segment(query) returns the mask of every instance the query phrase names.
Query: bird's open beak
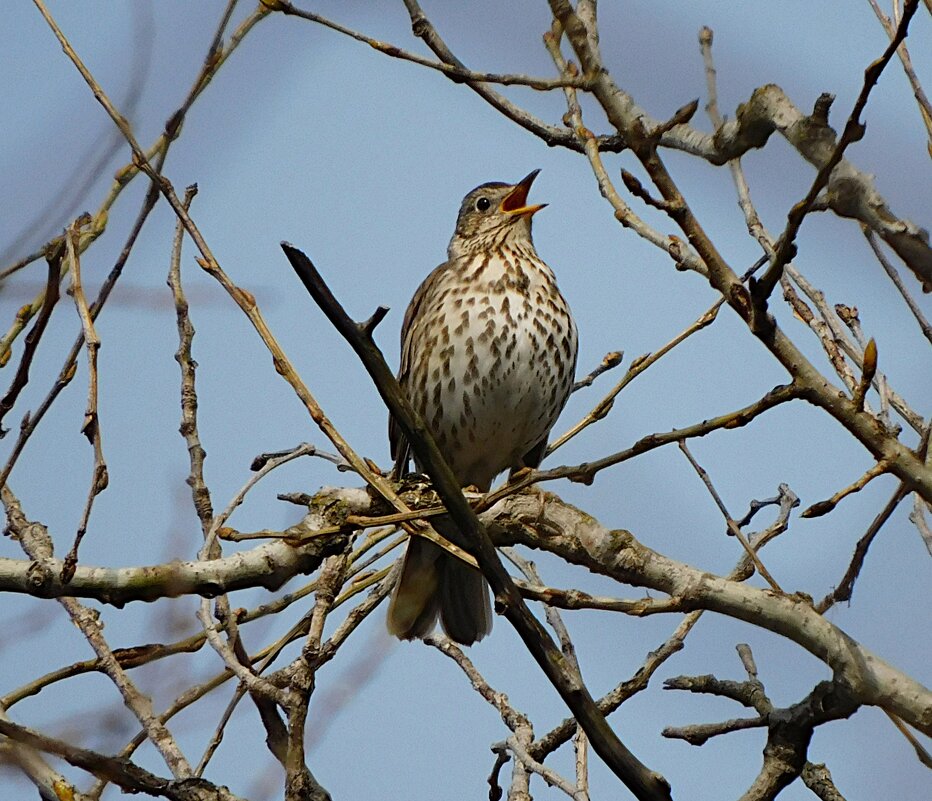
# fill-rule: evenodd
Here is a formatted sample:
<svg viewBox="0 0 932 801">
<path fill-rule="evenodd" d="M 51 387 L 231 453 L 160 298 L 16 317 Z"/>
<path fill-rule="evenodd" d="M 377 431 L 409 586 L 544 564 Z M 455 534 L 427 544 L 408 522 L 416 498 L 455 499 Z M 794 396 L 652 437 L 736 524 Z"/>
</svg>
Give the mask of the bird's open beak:
<svg viewBox="0 0 932 801">
<path fill-rule="evenodd" d="M 500 211 L 507 214 L 530 217 L 548 204 L 526 205 L 528 194 L 532 184 L 540 170 L 539 169 L 531 172 L 515 186 L 504 199 L 500 206 Z"/>
</svg>

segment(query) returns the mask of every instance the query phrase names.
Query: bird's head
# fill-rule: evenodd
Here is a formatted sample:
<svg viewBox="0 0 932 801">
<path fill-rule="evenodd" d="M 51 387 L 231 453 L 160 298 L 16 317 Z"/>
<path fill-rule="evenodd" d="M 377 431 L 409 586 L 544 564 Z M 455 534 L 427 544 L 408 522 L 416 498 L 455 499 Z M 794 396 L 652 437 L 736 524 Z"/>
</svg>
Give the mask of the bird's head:
<svg viewBox="0 0 932 801">
<path fill-rule="evenodd" d="M 527 196 L 539 170 L 534 170 L 516 184 L 492 182 L 481 185 L 467 194 L 460 208 L 455 232 L 449 246 L 449 257 L 453 258 L 497 247 L 509 241 L 531 241 L 531 217 L 547 204 L 527 205 Z"/>
</svg>

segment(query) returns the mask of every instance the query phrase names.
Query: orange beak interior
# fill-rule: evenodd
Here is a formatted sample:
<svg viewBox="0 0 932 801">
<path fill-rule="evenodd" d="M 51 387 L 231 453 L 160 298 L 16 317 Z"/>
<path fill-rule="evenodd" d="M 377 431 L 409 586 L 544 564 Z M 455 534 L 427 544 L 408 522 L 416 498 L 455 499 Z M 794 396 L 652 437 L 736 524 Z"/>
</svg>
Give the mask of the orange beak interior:
<svg viewBox="0 0 932 801">
<path fill-rule="evenodd" d="M 526 205 L 528 195 L 532 184 L 540 170 L 534 170 L 517 184 L 504 199 L 500 206 L 500 211 L 509 215 L 530 216 L 546 206 L 546 204 Z"/>
</svg>

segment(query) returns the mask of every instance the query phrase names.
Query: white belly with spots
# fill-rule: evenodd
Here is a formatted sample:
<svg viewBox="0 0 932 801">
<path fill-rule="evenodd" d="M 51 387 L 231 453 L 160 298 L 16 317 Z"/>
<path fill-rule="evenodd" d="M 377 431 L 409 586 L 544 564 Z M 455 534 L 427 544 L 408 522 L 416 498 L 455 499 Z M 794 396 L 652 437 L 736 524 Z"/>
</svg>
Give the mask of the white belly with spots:
<svg viewBox="0 0 932 801">
<path fill-rule="evenodd" d="M 575 375 L 576 332 L 563 297 L 553 292 L 552 275 L 546 266 L 527 271 L 522 282 L 508 281 L 510 264 L 492 262 L 482 269 L 482 293 L 472 290 L 458 298 L 455 292 L 435 300 L 443 308 L 444 330 L 432 348 L 426 378 L 426 405 L 421 409 L 454 473 L 463 485 L 474 484 L 485 489 L 499 472 L 523 465 L 523 457 L 549 433 L 565 403 Z"/>
</svg>

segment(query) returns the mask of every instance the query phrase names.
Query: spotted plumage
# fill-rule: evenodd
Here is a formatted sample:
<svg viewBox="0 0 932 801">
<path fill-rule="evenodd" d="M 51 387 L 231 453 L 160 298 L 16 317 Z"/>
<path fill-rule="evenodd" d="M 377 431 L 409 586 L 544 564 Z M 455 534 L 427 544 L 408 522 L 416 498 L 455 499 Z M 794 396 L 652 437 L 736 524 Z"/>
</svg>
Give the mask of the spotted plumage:
<svg viewBox="0 0 932 801">
<path fill-rule="evenodd" d="M 567 400 L 573 384 L 577 350 L 576 326 L 550 268 L 538 257 L 531 238 L 531 216 L 543 207 L 525 205 L 536 171 L 517 184 L 486 183 L 465 196 L 446 260 L 420 285 L 407 310 L 402 329 L 402 350 L 399 380 L 415 408 L 424 417 L 460 484 L 487 490 L 499 472 L 540 464 L 550 431 Z M 420 537 L 410 541 L 404 567 L 389 609 L 389 631 L 404 639 L 426 636 L 439 616 L 445 631 L 456 641 L 470 645 L 491 630 L 491 612 L 485 583 L 479 572 Z M 398 472 L 403 472 L 409 460 L 408 446 L 400 431 L 390 422 L 392 452 Z M 434 519 L 434 528 L 458 545 L 469 547 L 447 517 Z"/>
</svg>

